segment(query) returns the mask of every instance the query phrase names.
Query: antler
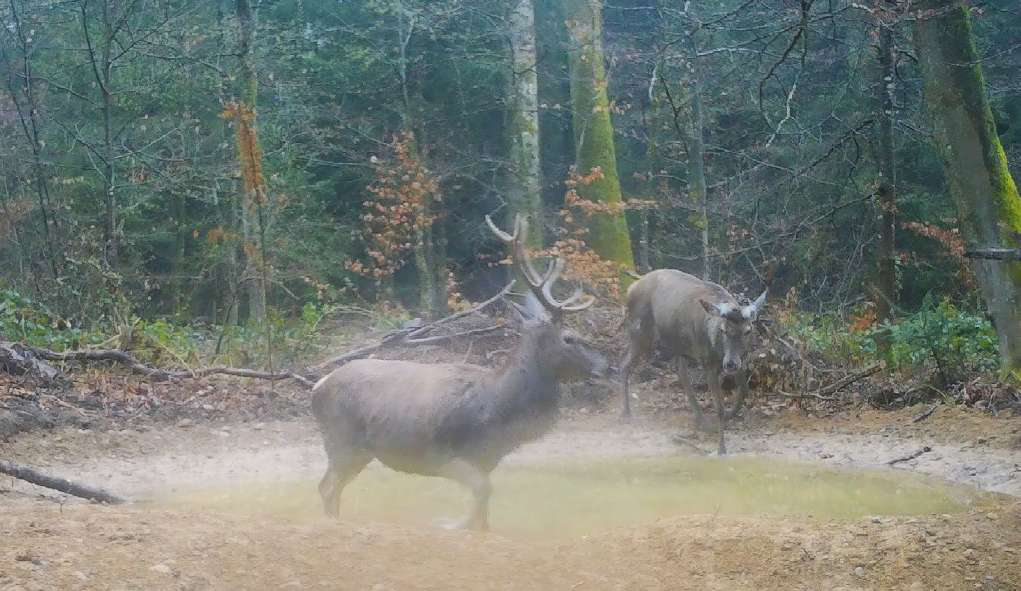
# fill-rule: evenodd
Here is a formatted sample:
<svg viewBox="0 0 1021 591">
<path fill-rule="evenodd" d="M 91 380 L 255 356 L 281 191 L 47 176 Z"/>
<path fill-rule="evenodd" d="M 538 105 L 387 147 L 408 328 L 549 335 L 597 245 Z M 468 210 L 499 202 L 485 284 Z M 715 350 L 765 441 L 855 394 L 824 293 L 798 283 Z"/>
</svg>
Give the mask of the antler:
<svg viewBox="0 0 1021 591">
<path fill-rule="evenodd" d="M 520 213 L 515 216 L 513 235 L 501 230 L 494 224 L 489 215 L 485 216 L 486 223 L 494 234 L 512 247 L 512 258 L 537 299 L 554 318 L 559 318 L 565 313 L 583 310 L 594 304 L 596 298 L 585 294 L 579 285 L 569 298 L 560 302 L 552 295 L 552 288 L 562 273 L 565 265 L 563 258 L 559 257 L 550 262 L 545 272 L 541 276 L 536 270 L 525 248 L 529 223 Z"/>
</svg>

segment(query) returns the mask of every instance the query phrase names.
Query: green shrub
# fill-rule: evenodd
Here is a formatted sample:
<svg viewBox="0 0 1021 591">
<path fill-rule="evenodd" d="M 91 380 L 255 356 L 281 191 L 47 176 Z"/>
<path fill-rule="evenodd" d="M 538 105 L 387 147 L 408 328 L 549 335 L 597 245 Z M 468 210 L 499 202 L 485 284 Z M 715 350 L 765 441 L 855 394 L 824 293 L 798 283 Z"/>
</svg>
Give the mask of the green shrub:
<svg viewBox="0 0 1021 591">
<path fill-rule="evenodd" d="M 805 347 L 808 351 L 834 364 L 858 364 L 883 360 L 893 369 L 935 369 L 944 384 L 960 381 L 977 372 L 995 371 L 998 366 L 997 336 L 990 322 L 981 314 L 961 308 L 946 298 L 938 299 L 929 294 L 925 296 L 919 309 L 890 323 L 861 330 L 851 330 L 852 322 L 837 314 L 787 313 L 783 319 L 789 334 Z M 889 354 L 884 357 L 879 351 L 878 340 L 885 335 L 890 345 Z"/>
<path fill-rule="evenodd" d="M 923 298 L 922 305 L 918 311 L 899 320 L 894 324 L 886 324 L 872 332 L 873 344 L 879 331 L 883 331 L 890 336 L 890 362 L 894 368 L 935 366 L 944 384 L 958 381 L 975 372 L 994 371 L 998 366 L 997 336 L 990 322 L 983 316 L 970 311 L 963 310 L 945 298 L 938 301 L 930 293 Z"/>
<path fill-rule="evenodd" d="M 859 364 L 869 359 L 874 348 L 870 335 L 866 332 L 856 332 L 849 329 L 847 321 L 837 314 L 824 314 L 797 313 L 788 315 L 787 327 L 790 335 L 803 345 L 808 351 L 815 354 L 832 363 L 839 364 Z"/>
<path fill-rule="evenodd" d="M 60 350 L 98 343 L 102 341 L 101 333 L 70 326 L 41 303 L 10 289 L 0 289 L 0 340 L 7 340 L 19 342 L 34 346 Z"/>
</svg>

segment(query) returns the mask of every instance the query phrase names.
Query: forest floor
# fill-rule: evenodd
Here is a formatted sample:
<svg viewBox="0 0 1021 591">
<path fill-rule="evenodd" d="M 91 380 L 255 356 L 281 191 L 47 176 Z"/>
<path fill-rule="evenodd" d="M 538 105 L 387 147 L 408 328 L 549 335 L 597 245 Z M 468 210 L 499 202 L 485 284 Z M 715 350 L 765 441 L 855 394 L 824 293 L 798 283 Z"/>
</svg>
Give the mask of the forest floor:
<svg viewBox="0 0 1021 591">
<path fill-rule="evenodd" d="M 27 432 L 0 444 L 0 457 L 105 488 L 135 501 L 121 507 L 77 502 L 4 476 L 0 480 L 0 587 L 3 591 L 54 589 L 680 589 L 1021 589 L 1021 421 L 958 407 L 942 407 L 916 423 L 924 405 L 898 411 L 852 410 L 820 418 L 795 410 L 771 410 L 761 400 L 727 436 L 732 455 L 713 464 L 654 464 L 677 479 L 697 480 L 699 474 L 732 490 L 708 488 L 692 494 L 690 508 L 670 502 L 676 482 L 654 495 L 640 487 L 658 485 L 654 478 L 638 477 L 643 461 L 699 462 L 714 446 L 714 436 L 691 432 L 686 412 L 653 412 L 676 398 L 646 383 L 635 421 L 619 423 L 612 404 L 569 407 L 555 432 L 513 454 L 497 472 L 492 533 L 452 532 L 437 528 L 413 513 L 452 507 L 430 502 L 432 479 L 382 480 L 385 469 L 372 465 L 361 477 L 369 488 L 353 494 L 340 522 L 320 517 L 315 484 L 326 462 L 314 424 L 300 411 L 283 418 L 218 417 L 74 425 Z M 842 490 L 861 486 L 889 497 L 891 505 L 863 513 Z M 599 483 L 583 474 L 596 461 L 630 469 L 626 485 Z M 573 464 L 576 478 L 550 485 L 560 466 Z M 515 528 L 517 520 L 550 519 L 549 527 Z M 886 463 L 925 447 L 932 450 L 890 468 Z M 748 469 L 763 472 L 756 481 L 726 475 Z M 377 495 L 387 504 L 409 505 L 407 512 L 380 510 Z M 401 495 L 387 497 L 383 486 L 403 488 Z M 815 488 L 814 481 L 837 478 L 829 488 Z M 594 526 L 577 535 L 572 520 Z M 770 493 L 775 479 L 793 481 Z M 545 474 L 520 472 L 553 465 Z"/>
</svg>

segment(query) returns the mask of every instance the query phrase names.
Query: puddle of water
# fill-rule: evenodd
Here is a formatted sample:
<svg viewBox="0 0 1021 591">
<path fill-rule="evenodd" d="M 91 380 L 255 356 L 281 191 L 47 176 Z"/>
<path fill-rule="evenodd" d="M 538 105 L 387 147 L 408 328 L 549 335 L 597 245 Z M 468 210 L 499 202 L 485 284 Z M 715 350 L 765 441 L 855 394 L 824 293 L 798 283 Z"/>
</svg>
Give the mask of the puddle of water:
<svg viewBox="0 0 1021 591">
<path fill-rule="evenodd" d="M 617 527 L 650 523 L 661 517 L 688 514 L 794 516 L 839 519 L 876 515 L 914 515 L 961 512 L 987 496 L 975 489 L 911 475 L 885 471 L 835 470 L 811 465 L 752 458 L 682 458 L 640 459 L 500 468 L 493 473 L 494 494 L 491 503 L 491 528 L 503 534 L 521 536 L 574 537 Z M 373 464 L 345 489 L 340 514 L 347 521 L 383 521 L 429 526 L 439 518 L 460 516 L 469 508 L 470 495 L 453 482 L 398 473 Z M 201 490 L 173 494 L 158 500 L 157 505 L 208 509 L 302 521 L 323 519 L 316 481 L 243 484 L 226 489 Z"/>
</svg>

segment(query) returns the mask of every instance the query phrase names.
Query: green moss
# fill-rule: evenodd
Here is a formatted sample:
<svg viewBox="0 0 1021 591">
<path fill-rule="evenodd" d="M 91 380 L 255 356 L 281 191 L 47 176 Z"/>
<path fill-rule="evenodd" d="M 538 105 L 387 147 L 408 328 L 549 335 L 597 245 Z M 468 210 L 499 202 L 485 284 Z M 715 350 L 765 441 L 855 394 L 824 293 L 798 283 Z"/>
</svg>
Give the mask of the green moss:
<svg viewBox="0 0 1021 591">
<path fill-rule="evenodd" d="M 576 150 L 576 163 L 579 174 L 586 175 L 598 167 L 602 172 L 603 178 L 579 189 L 579 193 L 585 198 L 598 203 L 617 204 L 622 201 L 616 158 L 614 140 L 601 42 L 601 12 L 598 3 L 587 0 L 565 0 L 563 7 L 572 41 L 569 63 L 571 72 L 571 91 Z M 591 216 L 589 226 L 590 232 L 587 242 L 601 257 L 618 262 L 628 269 L 634 269 L 634 259 L 626 220 L 623 213 L 614 215 L 600 214 Z"/>
<path fill-rule="evenodd" d="M 959 0 L 924 0 L 918 4 L 919 17 L 915 25 L 915 43 L 924 79 L 927 103 L 933 119 L 937 148 L 943 159 L 949 190 L 958 210 L 958 216 L 963 236 L 970 246 L 1018 246 L 1021 229 L 1021 199 L 1009 171 L 1005 154 L 996 131 L 995 120 L 986 96 L 984 81 L 971 29 L 969 9 Z M 987 305 L 994 316 L 1000 334 L 1001 358 L 1005 371 L 1021 367 L 1021 262 L 981 263 L 977 268 Z"/>
</svg>

